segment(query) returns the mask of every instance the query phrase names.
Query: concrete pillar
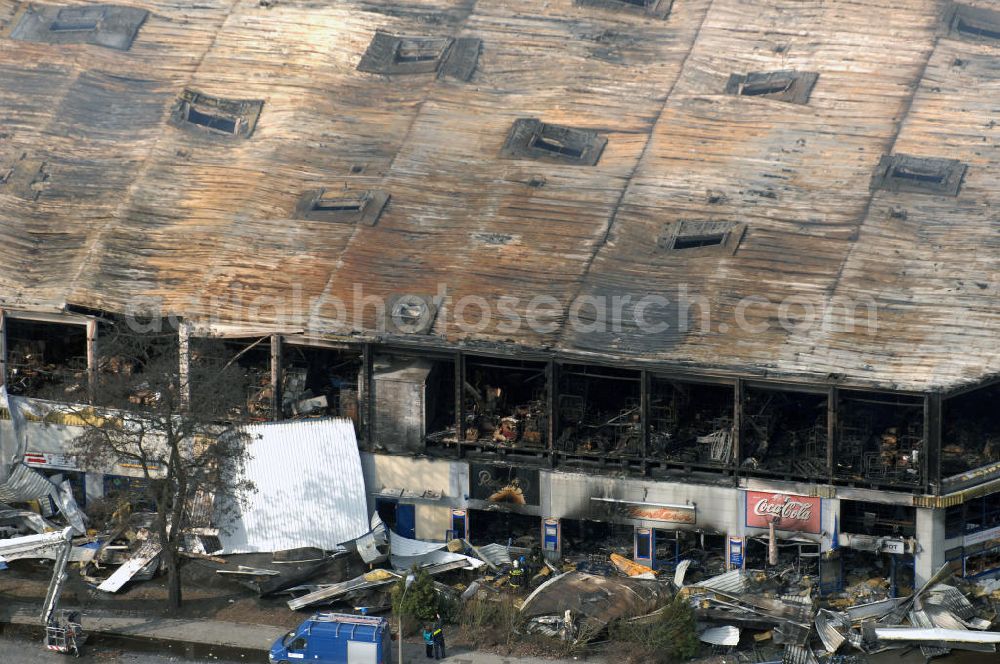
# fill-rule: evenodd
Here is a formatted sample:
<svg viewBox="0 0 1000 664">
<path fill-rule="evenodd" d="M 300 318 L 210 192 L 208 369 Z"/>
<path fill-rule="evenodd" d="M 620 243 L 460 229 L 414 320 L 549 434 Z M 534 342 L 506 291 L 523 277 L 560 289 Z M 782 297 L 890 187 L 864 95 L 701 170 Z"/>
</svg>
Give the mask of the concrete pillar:
<svg viewBox="0 0 1000 664">
<path fill-rule="evenodd" d="M 104 494 L 104 474 L 93 472 L 87 472 L 84 477 L 85 493 L 87 502 L 98 499 L 103 498 Z"/>
<path fill-rule="evenodd" d="M 915 555 L 915 583 L 918 588 L 927 581 L 945 562 L 945 513 L 945 509 L 916 508 L 916 529 L 917 551 Z"/>
</svg>

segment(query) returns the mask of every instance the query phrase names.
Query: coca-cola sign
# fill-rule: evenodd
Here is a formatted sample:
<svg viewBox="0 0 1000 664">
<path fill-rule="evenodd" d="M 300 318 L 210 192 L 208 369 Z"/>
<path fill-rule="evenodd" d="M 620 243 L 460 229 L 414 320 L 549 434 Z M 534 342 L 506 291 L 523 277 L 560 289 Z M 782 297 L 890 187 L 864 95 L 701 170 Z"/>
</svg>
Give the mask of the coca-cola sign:
<svg viewBox="0 0 1000 664">
<path fill-rule="evenodd" d="M 821 499 L 817 497 L 800 496 L 789 494 L 747 491 L 746 496 L 746 523 L 748 527 L 767 528 L 771 522 L 775 522 L 775 527 L 780 530 L 812 533 L 817 534 L 821 532 Z"/>
</svg>

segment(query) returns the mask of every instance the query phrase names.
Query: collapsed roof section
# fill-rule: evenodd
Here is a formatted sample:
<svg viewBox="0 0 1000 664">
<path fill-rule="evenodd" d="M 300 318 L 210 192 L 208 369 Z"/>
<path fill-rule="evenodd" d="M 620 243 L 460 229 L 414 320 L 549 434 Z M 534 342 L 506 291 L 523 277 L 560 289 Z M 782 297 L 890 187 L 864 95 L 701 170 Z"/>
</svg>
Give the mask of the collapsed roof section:
<svg viewBox="0 0 1000 664">
<path fill-rule="evenodd" d="M 321 6 L 289 2 L 269 8 L 209 0 L 192 9 L 154 3 L 127 51 L 9 39 L 22 17 L 12 5 L 0 8 L 0 102 L 0 176 L 13 167 L 12 183 L 0 185 L 0 290 L 7 306 L 58 308 L 67 303 L 119 312 L 139 297 L 192 319 L 209 315 L 246 325 L 342 334 L 373 331 L 385 317 L 372 306 L 342 317 L 323 301 L 351 302 L 356 286 L 387 300 L 404 292 L 482 297 L 492 309 L 504 297 L 523 321 L 533 297 L 551 298 L 565 310 L 576 298 L 655 297 L 712 308 L 709 326 L 684 325 L 677 308 L 661 313 L 669 328 L 643 331 L 634 308 L 625 307 L 621 329 L 580 330 L 559 319 L 555 330 L 504 329 L 505 315 L 471 329 L 457 325 L 447 302 L 417 342 L 441 345 L 472 341 L 711 370 L 791 376 L 918 390 L 955 386 L 1000 373 L 993 342 L 1000 320 L 996 305 L 997 233 L 988 211 L 998 203 L 990 101 L 998 84 L 991 16 L 976 2 L 941 17 L 935 0 L 872 4 L 862 14 L 847 0 L 806 7 L 781 2 L 562 0 L 522 4 L 427 0 L 400 10 L 355 0 Z M 961 177 L 903 169 L 899 187 L 869 188 L 885 153 L 960 162 Z M 787 310 L 842 311 L 845 303 L 877 307 L 878 326 L 848 325 L 840 313 L 826 326 L 774 326 Z M 335 191 L 392 193 L 371 226 L 366 212 L 341 224 Z M 393 66 L 426 69 L 425 75 L 373 74 L 363 62 L 388 35 Z M 731 227 L 720 244 L 716 233 L 669 234 L 664 228 L 711 222 Z M 519 155 L 504 154 L 512 126 L 535 120 Z M 257 307 L 250 322 L 240 299 L 282 302 L 299 292 L 303 307 Z M 218 103 L 207 110 L 182 97 L 185 89 Z M 929 193 L 927 176 L 948 188 Z M 252 101 L 233 113 L 227 102 Z"/>
</svg>

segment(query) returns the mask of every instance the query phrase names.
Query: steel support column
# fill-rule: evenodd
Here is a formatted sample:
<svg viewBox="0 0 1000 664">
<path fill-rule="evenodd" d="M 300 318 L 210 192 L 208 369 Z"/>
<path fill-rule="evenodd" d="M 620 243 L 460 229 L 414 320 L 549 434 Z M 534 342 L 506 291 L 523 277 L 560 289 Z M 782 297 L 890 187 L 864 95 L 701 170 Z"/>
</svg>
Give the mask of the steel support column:
<svg viewBox="0 0 1000 664">
<path fill-rule="evenodd" d="M 460 350 L 454 354 L 455 409 L 454 407 L 455 417 L 456 455 L 460 459 L 463 455 L 463 443 L 465 439 L 464 423 L 465 419 L 464 406 L 465 401 L 464 396 L 466 375 L 465 366 L 465 356 Z"/>
<path fill-rule="evenodd" d="M 648 465 L 647 459 L 649 452 L 649 447 L 648 443 L 649 435 L 650 395 L 651 379 L 648 371 L 642 370 L 640 373 L 640 425 L 641 429 L 640 446 L 640 451 L 642 459 L 641 467 L 643 476 L 647 475 Z"/>
<path fill-rule="evenodd" d="M 359 413 L 361 421 L 363 447 L 369 451 L 374 450 L 375 433 L 374 398 L 373 367 L 373 355 L 370 343 L 363 343 L 362 348 L 362 366 L 360 374 L 359 397 Z"/>
<path fill-rule="evenodd" d="M 737 379 L 734 384 L 733 439 L 734 437 L 733 452 L 734 481 L 738 482 L 738 475 L 741 461 L 743 457 L 744 438 L 743 431 L 745 383 L 742 379 Z"/>
<path fill-rule="evenodd" d="M 839 420 L 839 390 L 835 387 L 831 387 L 828 392 L 827 397 L 828 401 L 827 406 L 827 440 L 826 461 L 828 478 L 832 482 L 835 471 L 835 451 L 839 446 L 839 437 L 840 433 Z"/>
<path fill-rule="evenodd" d="M 283 383 L 283 366 L 282 362 L 283 352 L 283 337 L 279 334 L 272 334 L 270 338 L 270 370 L 271 392 L 271 417 L 272 421 L 278 421 L 283 419 L 282 407 L 283 403 L 282 387 Z"/>
<path fill-rule="evenodd" d="M 0 386 L 6 385 L 7 379 L 7 351 L 6 328 L 6 312 L 0 308 Z"/>
<path fill-rule="evenodd" d="M 941 488 L 941 458 L 942 436 L 942 397 L 940 393 L 931 393 L 924 396 L 924 411 L 923 432 L 925 443 L 925 452 L 923 456 L 922 468 L 924 475 L 924 481 L 930 493 L 940 496 Z"/>
<path fill-rule="evenodd" d="M 546 394 L 548 422 L 546 435 L 549 454 L 550 467 L 554 468 L 556 463 L 555 442 L 558 432 L 557 421 L 558 417 L 557 410 L 557 389 L 558 367 L 553 360 L 549 360 L 546 366 Z"/>
</svg>

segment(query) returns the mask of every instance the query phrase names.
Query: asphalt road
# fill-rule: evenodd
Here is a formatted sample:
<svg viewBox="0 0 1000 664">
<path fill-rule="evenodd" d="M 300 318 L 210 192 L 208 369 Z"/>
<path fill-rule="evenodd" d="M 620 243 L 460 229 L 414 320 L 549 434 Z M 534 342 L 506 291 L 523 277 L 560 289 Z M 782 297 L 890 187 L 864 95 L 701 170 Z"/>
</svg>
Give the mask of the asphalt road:
<svg viewBox="0 0 1000 664">
<path fill-rule="evenodd" d="M 151 652 L 135 652 L 95 644 L 93 647 L 85 646 L 83 655 L 79 659 L 75 659 L 71 656 L 47 651 L 40 641 L 34 641 L 19 637 L 6 636 L 0 636 L 0 661 L 4 664 L 73 664 L 74 662 L 139 664 L 219 664 L 219 660 L 212 658 L 188 659 L 172 653 L 163 654 Z"/>
</svg>

